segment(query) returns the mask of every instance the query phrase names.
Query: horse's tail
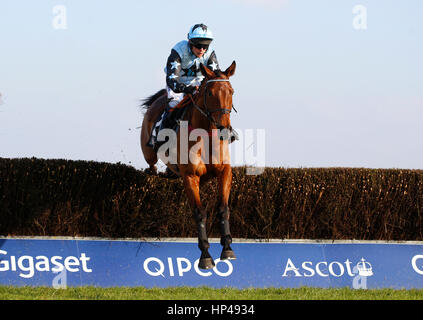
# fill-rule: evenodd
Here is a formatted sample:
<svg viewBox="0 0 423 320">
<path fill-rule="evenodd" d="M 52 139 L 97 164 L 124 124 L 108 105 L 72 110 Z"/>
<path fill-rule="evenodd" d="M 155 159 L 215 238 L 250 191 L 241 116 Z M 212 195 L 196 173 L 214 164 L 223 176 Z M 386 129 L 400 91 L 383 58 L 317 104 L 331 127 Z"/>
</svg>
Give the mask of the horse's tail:
<svg viewBox="0 0 423 320">
<path fill-rule="evenodd" d="M 144 107 L 142 108 L 148 110 L 151 105 L 152 105 L 155 100 L 166 93 L 166 89 L 161 89 L 156 93 L 152 95 L 147 98 L 146 98 L 141 101 L 142 102 L 141 106 Z"/>
</svg>

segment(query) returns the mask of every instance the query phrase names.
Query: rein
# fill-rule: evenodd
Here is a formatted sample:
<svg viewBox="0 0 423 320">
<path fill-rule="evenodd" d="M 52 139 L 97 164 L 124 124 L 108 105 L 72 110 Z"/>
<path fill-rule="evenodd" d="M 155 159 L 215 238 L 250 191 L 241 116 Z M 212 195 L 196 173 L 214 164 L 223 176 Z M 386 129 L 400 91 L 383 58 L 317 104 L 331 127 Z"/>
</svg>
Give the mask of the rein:
<svg viewBox="0 0 423 320">
<path fill-rule="evenodd" d="M 230 114 L 231 112 L 231 108 L 219 108 L 211 110 L 208 109 L 206 101 L 207 85 L 211 82 L 229 82 L 229 80 L 225 79 L 214 79 L 206 81 L 206 84 L 204 92 L 204 104 L 205 110 L 204 110 L 197 105 L 194 100 L 191 94 L 189 94 L 189 98 L 190 98 L 194 107 L 213 124 L 218 128 L 221 129 L 222 127 L 220 124 L 215 121 L 211 115 L 212 113 L 219 112 L 219 110 L 221 114 L 220 116 L 224 114 Z M 232 104 L 232 108 L 237 112 L 237 111 Z M 220 118 L 219 116 L 219 120 L 220 122 Z"/>
</svg>

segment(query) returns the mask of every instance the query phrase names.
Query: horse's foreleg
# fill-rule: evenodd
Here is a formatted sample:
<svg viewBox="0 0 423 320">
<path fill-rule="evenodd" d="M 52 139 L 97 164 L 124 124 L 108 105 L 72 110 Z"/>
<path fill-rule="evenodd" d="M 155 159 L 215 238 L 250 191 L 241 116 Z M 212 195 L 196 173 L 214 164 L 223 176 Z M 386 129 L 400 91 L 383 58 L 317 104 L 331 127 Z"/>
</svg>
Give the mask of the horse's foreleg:
<svg viewBox="0 0 423 320">
<path fill-rule="evenodd" d="M 200 177 L 193 175 L 184 176 L 184 185 L 194 216 L 197 225 L 198 239 L 198 246 L 202 253 L 200 258 L 199 267 L 203 269 L 208 269 L 213 268 L 215 264 L 213 260 L 208 251 L 210 245 L 208 241 L 206 226 L 207 219 L 207 215 L 206 211 L 202 206 L 200 198 Z"/>
<path fill-rule="evenodd" d="M 218 213 L 219 223 L 221 238 L 220 242 L 223 247 L 221 255 L 221 260 L 230 259 L 236 259 L 236 257 L 230 246 L 232 239 L 230 231 L 230 225 L 229 221 L 230 215 L 229 204 L 228 206 L 230 192 L 232 181 L 232 171 L 230 166 L 227 166 L 223 171 L 218 180 L 219 188 L 219 202 Z"/>
</svg>

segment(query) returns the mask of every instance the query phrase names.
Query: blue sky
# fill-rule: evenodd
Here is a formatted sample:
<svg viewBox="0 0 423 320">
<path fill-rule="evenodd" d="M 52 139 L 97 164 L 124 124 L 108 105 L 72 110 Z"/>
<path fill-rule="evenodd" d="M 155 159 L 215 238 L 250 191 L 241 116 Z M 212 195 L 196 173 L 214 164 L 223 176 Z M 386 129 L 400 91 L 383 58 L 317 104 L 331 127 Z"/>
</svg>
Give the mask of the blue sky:
<svg viewBox="0 0 423 320">
<path fill-rule="evenodd" d="M 1 0 L 0 8 L 0 157 L 27 157 L 76 159 L 126 163 L 140 169 L 147 166 L 140 151 L 139 136 L 142 116 L 138 102 L 165 86 L 164 67 L 172 45 L 185 38 L 190 26 L 197 23 L 207 23 L 215 35 L 214 45 L 221 68 L 226 69 L 234 59 L 237 63 L 236 75 L 230 79 L 235 90 L 234 103 L 239 113 L 232 116 L 232 125 L 242 131 L 265 129 L 265 165 L 275 167 L 324 167 L 423 168 L 423 78 L 423 19 L 423 2 L 418 0 L 395 1 L 391 0 L 274 0 L 220 0 L 207 2 L 189 1 L 137 1 L 75 0 L 59 1 Z M 367 30 L 353 29 L 353 9 L 357 4 L 367 8 Z M 53 8 L 58 5 L 65 5 L 67 29 L 53 29 Z"/>
</svg>

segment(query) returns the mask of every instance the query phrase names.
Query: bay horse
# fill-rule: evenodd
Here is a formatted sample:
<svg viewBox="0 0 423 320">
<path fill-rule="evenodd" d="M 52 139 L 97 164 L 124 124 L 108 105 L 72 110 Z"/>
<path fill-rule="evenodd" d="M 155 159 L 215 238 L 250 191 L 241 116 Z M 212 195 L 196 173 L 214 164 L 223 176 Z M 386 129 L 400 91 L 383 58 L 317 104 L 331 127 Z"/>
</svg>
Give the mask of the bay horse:
<svg viewBox="0 0 423 320">
<path fill-rule="evenodd" d="M 231 260 L 237 259 L 230 245 L 232 241 L 229 222 L 230 212 L 228 204 L 232 181 L 232 170 L 229 159 L 229 151 L 227 135 L 215 134 L 227 130 L 232 130 L 230 119 L 230 113 L 232 109 L 232 98 L 234 91 L 228 79 L 235 74 L 236 63 L 234 62 L 224 71 L 215 72 L 203 65 L 199 66 L 204 78 L 196 94 L 192 96 L 187 94 L 182 103 L 190 100 L 182 120 L 187 121 L 190 129 L 202 129 L 206 134 L 200 135 L 193 141 L 182 137 L 182 130 L 177 131 L 177 159 L 176 163 L 165 162 L 166 166 L 174 173 L 183 178 L 184 188 L 197 226 L 198 246 L 201 251 L 201 255 L 198 266 L 202 269 L 209 269 L 215 266 L 214 260 L 208 252 L 209 246 L 206 228 L 207 213 L 200 200 L 200 184 L 213 177 L 217 177 L 218 185 L 218 197 L 217 216 L 219 220 L 219 228 L 221 237 L 220 242 L 223 247 L 220 258 L 222 260 Z M 156 154 L 153 148 L 147 145 L 153 127 L 167 104 L 167 90 L 163 89 L 143 101 L 146 108 L 141 130 L 141 146 L 144 157 L 149 166 L 148 172 L 157 174 L 156 164 L 160 156 L 160 148 Z M 190 155 L 188 161 L 181 161 L 187 158 L 187 150 Z M 182 147 L 184 143 L 188 145 L 188 149 Z M 208 140 L 215 139 L 212 144 Z"/>
</svg>

